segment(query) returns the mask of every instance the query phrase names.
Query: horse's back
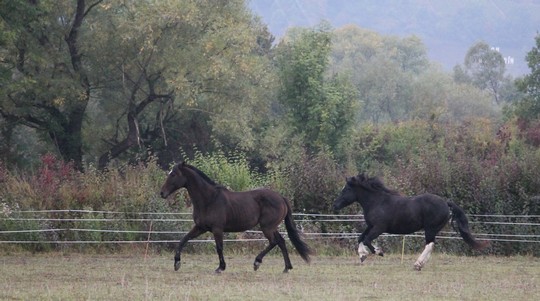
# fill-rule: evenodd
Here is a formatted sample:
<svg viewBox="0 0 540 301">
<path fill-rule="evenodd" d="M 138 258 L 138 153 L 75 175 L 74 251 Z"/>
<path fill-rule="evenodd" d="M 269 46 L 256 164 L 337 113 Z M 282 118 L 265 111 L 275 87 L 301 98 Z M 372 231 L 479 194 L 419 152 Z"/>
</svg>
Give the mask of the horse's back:
<svg viewBox="0 0 540 301">
<path fill-rule="evenodd" d="M 396 196 L 388 205 L 390 206 L 384 210 L 385 214 L 388 219 L 387 222 L 388 227 L 387 232 L 397 234 L 406 234 L 415 232 L 435 224 L 439 224 L 446 221 L 449 216 L 449 209 L 446 201 L 442 198 L 436 195 L 427 193 L 410 197 Z"/>
<path fill-rule="evenodd" d="M 278 193 L 270 189 L 266 188 L 258 188 L 253 190 L 239 192 L 229 191 L 227 193 L 228 197 L 233 204 L 244 206 L 250 203 L 254 203 L 261 207 L 270 206 L 280 206 L 284 203 L 285 199 Z"/>
<path fill-rule="evenodd" d="M 228 211 L 227 216 L 227 228 L 237 231 L 241 231 L 248 230 L 234 226 L 241 224 L 251 228 L 258 224 L 262 227 L 267 225 L 278 226 L 284 218 L 287 213 L 287 201 L 278 193 L 270 189 L 264 188 L 240 192 L 227 191 L 223 193 L 227 200 Z"/>
<path fill-rule="evenodd" d="M 450 216 L 450 209 L 446 200 L 440 196 L 429 193 L 426 193 L 410 198 L 416 202 L 419 208 L 419 212 L 424 219 L 425 223 L 434 223 L 438 224 L 442 222 L 446 223 L 446 222 Z"/>
<path fill-rule="evenodd" d="M 448 207 L 447 202 L 445 199 L 437 195 L 429 193 L 425 193 L 416 196 L 410 197 L 410 199 L 424 204 L 424 206 L 427 206 L 435 208 L 439 208 Z"/>
</svg>

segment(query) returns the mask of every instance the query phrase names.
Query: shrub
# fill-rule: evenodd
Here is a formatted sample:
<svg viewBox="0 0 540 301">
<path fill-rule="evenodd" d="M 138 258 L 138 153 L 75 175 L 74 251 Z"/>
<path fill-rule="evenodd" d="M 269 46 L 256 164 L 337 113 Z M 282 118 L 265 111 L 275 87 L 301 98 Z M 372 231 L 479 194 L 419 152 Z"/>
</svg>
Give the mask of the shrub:
<svg viewBox="0 0 540 301">
<path fill-rule="evenodd" d="M 333 202 L 344 184 L 344 177 L 363 172 L 382 177 L 388 186 L 406 195 L 412 195 L 429 192 L 451 199 L 463 208 L 467 214 L 540 215 L 540 151 L 521 135 L 517 126 L 510 122 L 498 127 L 481 118 L 462 124 L 440 124 L 425 122 L 406 122 L 394 125 L 368 126 L 357 131 L 357 136 L 350 139 L 347 160 L 340 166 L 332 153 L 325 151 L 310 155 L 295 149 L 267 164 L 268 171 L 264 173 L 250 167 L 247 155 L 239 151 L 229 154 L 219 151 L 209 154 L 198 152 L 189 161 L 216 181 L 237 191 L 252 189 L 263 186 L 271 187 L 291 200 L 294 212 L 329 213 Z M 29 174 L 6 170 L 0 163 L 0 209 L 5 217 L 0 220 L 0 229 L 41 229 L 47 232 L 2 235 L 5 240 L 46 240 L 59 241 L 71 239 L 108 240 L 146 240 L 150 222 L 133 222 L 129 220 L 151 217 L 155 221 L 151 227 L 157 231 L 186 231 L 192 226 L 191 222 L 160 223 L 159 219 L 170 219 L 168 213 L 189 212 L 186 193 L 182 191 L 169 200 L 163 200 L 157 194 L 167 173 L 159 168 L 155 160 L 100 171 L 88 165 L 84 173 L 76 172 L 71 165 L 60 161 L 50 155 L 45 155 L 35 173 Z M 92 213 L 95 218 L 114 217 L 114 222 L 51 221 L 41 222 L 16 220 L 11 212 L 37 209 L 83 209 L 113 211 L 109 217 L 104 213 Z M 518 217 L 507 219 L 508 225 L 473 225 L 473 233 L 508 233 L 536 235 L 534 227 L 518 227 L 510 224 L 522 221 Z M 311 232 L 354 232 L 363 230 L 366 225 L 349 223 L 299 222 L 298 225 Z M 511 242 L 496 242 L 492 250 L 496 254 L 538 254 L 531 244 L 515 244 Z M 464 244 L 457 244 L 453 241 L 440 241 L 440 249 L 451 252 L 471 252 Z M 381 238 L 379 244 L 389 250 L 401 250 L 401 238 Z M 59 228 L 68 229 L 82 227 L 91 230 L 112 230 L 104 233 L 93 231 L 75 234 L 68 231 L 55 233 L 48 230 Z M 153 234 L 153 239 L 178 240 L 178 235 L 173 233 Z M 407 245 L 415 249 L 423 247 L 423 239 L 407 239 Z M 60 213 L 48 217 L 89 217 L 84 213 Z M 350 206 L 341 214 L 356 214 L 358 206 Z M 50 246 L 36 244 L 24 246 L 33 250 L 44 249 Z M 354 239 L 335 240 L 336 245 L 354 243 Z"/>
<path fill-rule="evenodd" d="M 253 169 L 249 166 L 249 162 L 245 154 L 238 150 L 227 156 L 223 151 L 219 150 L 210 154 L 205 154 L 199 151 L 195 151 L 194 158 L 188 162 L 193 165 L 205 173 L 212 179 L 218 183 L 227 187 L 234 191 L 243 191 L 271 185 L 272 181 L 272 173 L 264 174 L 260 173 L 255 169 Z"/>
</svg>

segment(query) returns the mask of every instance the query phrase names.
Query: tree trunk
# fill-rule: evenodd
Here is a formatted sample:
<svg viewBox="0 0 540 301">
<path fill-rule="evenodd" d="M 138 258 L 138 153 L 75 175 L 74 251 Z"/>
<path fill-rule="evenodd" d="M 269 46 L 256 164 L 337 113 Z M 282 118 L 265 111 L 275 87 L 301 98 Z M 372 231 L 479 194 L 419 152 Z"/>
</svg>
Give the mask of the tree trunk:
<svg viewBox="0 0 540 301">
<path fill-rule="evenodd" d="M 65 123 L 61 123 L 61 131 L 49 131 L 49 135 L 55 144 L 64 161 L 69 162 L 73 162 L 74 166 L 77 170 L 82 171 L 83 169 L 82 159 L 83 155 L 82 144 L 82 123 L 85 111 L 87 101 L 83 101 L 84 105 L 75 108 L 69 114 Z"/>
<path fill-rule="evenodd" d="M 98 168 L 101 170 L 105 169 L 111 159 L 113 159 L 117 157 L 121 154 L 128 150 L 133 146 L 139 144 L 139 133 L 138 124 L 135 117 L 133 113 L 129 112 L 127 116 L 128 122 L 128 134 L 125 139 L 116 144 L 112 146 L 110 150 L 100 156 L 98 164 Z"/>
</svg>

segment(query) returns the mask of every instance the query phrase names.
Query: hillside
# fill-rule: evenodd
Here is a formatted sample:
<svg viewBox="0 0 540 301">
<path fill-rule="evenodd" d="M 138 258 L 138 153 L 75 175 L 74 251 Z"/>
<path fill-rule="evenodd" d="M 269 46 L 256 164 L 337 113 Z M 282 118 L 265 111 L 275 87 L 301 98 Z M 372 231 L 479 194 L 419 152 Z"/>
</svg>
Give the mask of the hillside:
<svg viewBox="0 0 540 301">
<path fill-rule="evenodd" d="M 416 35 L 422 38 L 427 47 L 431 59 L 442 64 L 447 71 L 457 64 L 461 63 L 469 47 L 478 41 L 483 40 L 494 47 L 498 47 L 503 57 L 513 59 L 513 64 L 507 65 L 508 73 L 517 76 L 530 72 L 523 57 L 534 46 L 534 37 L 540 28 L 540 1 L 528 0 L 470 0 L 456 1 L 434 0 L 411 0 L 403 1 L 383 0 L 377 1 L 361 0 L 355 1 L 341 0 L 251 0 L 250 5 L 255 14 L 259 15 L 278 39 L 286 32 L 287 28 L 297 26 L 313 26 L 326 19 L 336 28 L 348 24 L 353 24 L 385 34 L 405 36 Z"/>
</svg>

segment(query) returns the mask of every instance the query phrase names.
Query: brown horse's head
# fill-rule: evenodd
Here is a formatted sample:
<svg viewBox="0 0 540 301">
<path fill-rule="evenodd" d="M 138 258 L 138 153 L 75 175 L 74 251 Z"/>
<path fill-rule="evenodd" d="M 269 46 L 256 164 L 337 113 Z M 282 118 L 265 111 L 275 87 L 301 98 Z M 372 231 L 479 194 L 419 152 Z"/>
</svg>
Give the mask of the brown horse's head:
<svg viewBox="0 0 540 301">
<path fill-rule="evenodd" d="M 179 189 L 185 187 L 187 180 L 186 176 L 183 173 L 181 169 L 186 163 L 182 162 L 174 166 L 169 173 L 167 178 L 165 182 L 161 188 L 160 194 L 162 198 L 166 198 L 174 192 Z"/>
</svg>

